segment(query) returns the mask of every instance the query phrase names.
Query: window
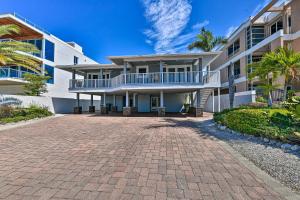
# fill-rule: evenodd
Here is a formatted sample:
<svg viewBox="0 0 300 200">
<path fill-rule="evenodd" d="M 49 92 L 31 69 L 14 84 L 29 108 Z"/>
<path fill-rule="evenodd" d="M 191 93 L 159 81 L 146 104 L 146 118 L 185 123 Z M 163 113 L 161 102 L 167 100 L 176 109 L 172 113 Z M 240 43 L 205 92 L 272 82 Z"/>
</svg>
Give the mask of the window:
<svg viewBox="0 0 300 200">
<path fill-rule="evenodd" d="M 240 47 L 240 40 L 239 39 L 235 41 L 234 44 L 234 53 L 237 53 L 239 51 Z"/>
<path fill-rule="evenodd" d="M 148 66 L 138 66 L 136 69 L 136 73 L 148 73 L 149 69 L 148 70 Z"/>
<path fill-rule="evenodd" d="M 247 49 L 249 49 L 265 39 L 265 30 L 264 26 L 249 26 L 247 29 L 247 37 L 246 35 L 247 43 Z"/>
<path fill-rule="evenodd" d="M 274 23 L 271 27 L 271 34 L 273 34 L 277 32 L 278 32 L 278 31 L 283 29 L 283 22 L 282 21 L 278 21 Z"/>
<path fill-rule="evenodd" d="M 234 76 L 235 78 L 239 78 L 240 76 L 240 71 L 241 73 L 240 68 L 240 61 L 238 61 L 234 63 Z"/>
<path fill-rule="evenodd" d="M 79 60 L 79 58 L 75 56 L 74 57 L 74 65 L 77 65 Z"/>
<path fill-rule="evenodd" d="M 233 44 L 228 47 L 228 57 L 230 57 L 234 54 L 235 54 L 239 51 L 240 47 L 240 41 L 238 38 Z"/>
<path fill-rule="evenodd" d="M 42 40 L 40 39 L 33 39 L 31 40 L 24 40 L 21 42 L 29 43 L 35 46 L 36 46 L 36 48 L 41 52 L 37 53 L 33 53 L 34 56 L 41 57 L 42 53 L 41 55 L 42 49 Z"/>
<path fill-rule="evenodd" d="M 51 42 L 47 40 L 45 40 L 45 59 L 49 60 L 50 61 L 54 62 L 54 55 L 55 47 L 54 43 Z"/>
<path fill-rule="evenodd" d="M 50 77 L 47 81 L 47 83 L 52 84 L 54 84 L 54 67 L 47 65 L 46 64 L 44 70 L 45 68 L 45 75 L 49 77 Z"/>
</svg>

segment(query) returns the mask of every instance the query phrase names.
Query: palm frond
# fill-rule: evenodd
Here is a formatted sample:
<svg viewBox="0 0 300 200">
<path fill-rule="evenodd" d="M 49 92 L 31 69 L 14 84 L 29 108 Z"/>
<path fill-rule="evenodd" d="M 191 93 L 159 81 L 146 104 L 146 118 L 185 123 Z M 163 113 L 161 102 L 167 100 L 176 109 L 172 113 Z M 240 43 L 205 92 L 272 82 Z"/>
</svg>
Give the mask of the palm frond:
<svg viewBox="0 0 300 200">
<path fill-rule="evenodd" d="M 13 24 L 10 24 L 6 25 L 1 25 L 0 28 L 0 37 L 5 35 L 18 34 L 20 33 L 20 29 L 17 25 Z"/>
</svg>

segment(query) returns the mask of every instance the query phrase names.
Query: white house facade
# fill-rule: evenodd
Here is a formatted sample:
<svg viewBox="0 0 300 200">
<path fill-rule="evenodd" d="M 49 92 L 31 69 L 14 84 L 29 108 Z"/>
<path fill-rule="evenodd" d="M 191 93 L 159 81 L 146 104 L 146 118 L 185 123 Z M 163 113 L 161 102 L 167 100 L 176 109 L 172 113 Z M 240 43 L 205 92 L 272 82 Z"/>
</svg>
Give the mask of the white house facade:
<svg viewBox="0 0 300 200">
<path fill-rule="evenodd" d="M 69 81 L 68 80 L 72 78 L 72 74 L 70 73 L 55 67 L 57 65 L 95 64 L 98 63 L 83 54 L 82 47 L 74 42 L 65 42 L 61 40 L 45 30 L 32 23 L 26 19 L 15 14 L 2 14 L 0 17 L 0 25 L 13 24 L 17 25 L 21 28 L 20 34 L 14 34 L 1 37 L 0 42 L 4 42 L 10 40 L 14 40 L 26 42 L 33 44 L 40 50 L 40 53 L 31 55 L 39 60 L 43 73 L 51 78 L 47 81 L 47 86 L 48 92 L 42 95 L 45 97 L 57 98 L 54 100 L 58 104 L 62 102 L 66 105 L 71 102 L 75 102 L 76 95 L 68 92 Z M 0 95 L 24 95 L 24 86 L 25 82 L 22 76 L 26 73 L 34 73 L 21 66 L 2 66 L 0 69 Z M 72 112 L 71 106 L 68 111 L 66 109 L 62 112 Z M 61 101 L 57 100 L 61 98 Z"/>
</svg>

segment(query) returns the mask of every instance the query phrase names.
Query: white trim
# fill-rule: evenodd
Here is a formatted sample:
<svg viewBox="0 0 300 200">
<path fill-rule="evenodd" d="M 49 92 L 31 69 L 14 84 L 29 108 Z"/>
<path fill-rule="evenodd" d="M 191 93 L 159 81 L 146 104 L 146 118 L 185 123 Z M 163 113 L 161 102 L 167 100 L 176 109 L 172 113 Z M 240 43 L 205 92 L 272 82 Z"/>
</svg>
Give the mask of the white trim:
<svg viewBox="0 0 300 200">
<path fill-rule="evenodd" d="M 143 69 L 146 68 L 146 73 L 149 73 L 149 66 L 147 65 L 143 65 L 145 66 L 136 66 L 136 73 L 139 73 L 139 69 Z"/>
</svg>

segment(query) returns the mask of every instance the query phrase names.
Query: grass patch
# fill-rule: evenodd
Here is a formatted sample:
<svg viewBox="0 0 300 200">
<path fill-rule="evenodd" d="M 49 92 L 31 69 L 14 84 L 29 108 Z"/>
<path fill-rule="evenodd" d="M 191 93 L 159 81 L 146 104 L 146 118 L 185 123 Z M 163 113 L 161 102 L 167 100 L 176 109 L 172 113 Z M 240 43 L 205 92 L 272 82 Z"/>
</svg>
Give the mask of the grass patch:
<svg viewBox="0 0 300 200">
<path fill-rule="evenodd" d="M 286 142 L 295 137 L 300 130 L 300 125 L 299 120 L 294 113 L 291 112 L 286 109 L 256 108 L 249 108 L 245 107 L 243 108 L 228 110 L 224 110 L 223 112 L 214 114 L 214 120 L 219 123 L 226 126 L 232 130 L 251 135 L 267 137 L 267 138 L 280 140 Z"/>
<path fill-rule="evenodd" d="M 38 118 L 42 118 L 54 115 L 46 108 L 39 107 L 34 105 L 33 105 L 28 108 L 17 108 L 9 106 L 1 106 L 0 109 L 0 123 L 2 124 L 13 123 L 21 121 L 25 121 Z"/>
</svg>

